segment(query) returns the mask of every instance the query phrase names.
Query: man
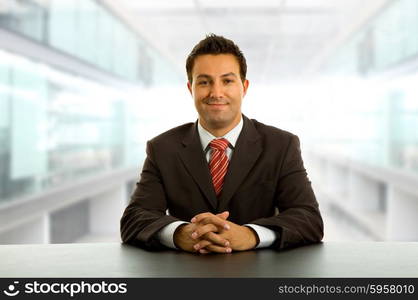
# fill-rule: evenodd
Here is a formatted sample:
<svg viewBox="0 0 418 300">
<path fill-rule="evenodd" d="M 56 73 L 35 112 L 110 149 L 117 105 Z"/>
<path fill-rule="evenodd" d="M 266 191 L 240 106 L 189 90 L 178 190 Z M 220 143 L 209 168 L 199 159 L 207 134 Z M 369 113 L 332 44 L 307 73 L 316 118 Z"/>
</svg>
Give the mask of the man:
<svg viewBox="0 0 418 300">
<path fill-rule="evenodd" d="M 197 44 L 187 58 L 186 67 L 188 78 L 187 86 L 193 98 L 199 117 L 197 123 L 189 123 L 167 131 L 148 142 L 147 153 L 140 179 L 121 220 L 121 234 L 123 242 L 154 250 L 169 247 L 197 253 L 227 253 L 265 247 L 271 247 L 278 250 L 321 241 L 323 234 L 323 223 L 315 197 L 302 162 L 299 140 L 295 135 L 248 118 L 241 113 L 241 104 L 249 85 L 246 75 L 246 61 L 241 51 L 232 41 L 216 35 L 209 35 Z"/>
</svg>

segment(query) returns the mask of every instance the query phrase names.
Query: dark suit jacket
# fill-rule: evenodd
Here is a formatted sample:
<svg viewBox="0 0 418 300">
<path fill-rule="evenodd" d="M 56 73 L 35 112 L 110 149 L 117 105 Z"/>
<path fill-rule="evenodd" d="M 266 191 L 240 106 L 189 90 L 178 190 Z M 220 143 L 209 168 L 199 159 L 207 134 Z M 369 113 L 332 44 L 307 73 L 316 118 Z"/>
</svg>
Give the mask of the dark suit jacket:
<svg viewBox="0 0 418 300">
<path fill-rule="evenodd" d="M 144 163 L 140 179 L 121 220 L 121 235 L 123 242 L 133 244 L 150 249 L 163 248 L 155 234 L 167 224 L 179 220 L 189 221 L 195 215 L 205 212 L 219 213 L 228 210 L 230 214 L 229 220 L 239 225 L 250 223 L 264 226 L 275 231 L 279 235 L 272 247 L 277 250 L 320 241 L 323 236 L 323 224 L 316 199 L 302 161 L 298 137 L 288 132 L 249 119 L 243 115 L 243 128 L 235 145 L 220 197 L 217 199 L 211 180 L 210 173 L 197 130 L 197 123 L 189 123 L 170 130 L 149 141 L 147 145 L 147 157 Z M 169 215 L 165 214 L 168 208 Z"/>
</svg>

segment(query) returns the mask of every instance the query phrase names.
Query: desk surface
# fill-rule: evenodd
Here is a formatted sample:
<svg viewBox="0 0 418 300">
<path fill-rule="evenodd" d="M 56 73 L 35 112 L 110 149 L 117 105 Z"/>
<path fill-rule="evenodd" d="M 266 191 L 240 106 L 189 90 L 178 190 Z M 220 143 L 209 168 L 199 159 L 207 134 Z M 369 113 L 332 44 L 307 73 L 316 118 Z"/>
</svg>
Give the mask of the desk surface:
<svg viewBox="0 0 418 300">
<path fill-rule="evenodd" d="M 267 249 L 227 254 L 207 255 L 199 255 L 170 250 L 159 252 L 150 252 L 130 246 L 117 243 L 79 244 L 21 245 L 0 245 L 0 277 L 162 277 L 418 277 L 418 243 L 390 242 L 363 242 L 341 243 L 327 242 L 280 252 Z"/>
</svg>

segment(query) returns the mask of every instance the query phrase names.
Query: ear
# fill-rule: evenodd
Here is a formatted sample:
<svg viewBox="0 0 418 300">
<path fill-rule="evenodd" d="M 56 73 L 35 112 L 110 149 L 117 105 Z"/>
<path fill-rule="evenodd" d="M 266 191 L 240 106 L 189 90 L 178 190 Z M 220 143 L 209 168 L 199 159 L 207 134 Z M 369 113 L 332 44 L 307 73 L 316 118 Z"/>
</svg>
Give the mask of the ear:
<svg viewBox="0 0 418 300">
<path fill-rule="evenodd" d="M 191 95 L 193 96 L 192 90 L 192 86 L 189 80 L 187 83 L 187 87 Z"/>
<path fill-rule="evenodd" d="M 243 96 L 245 96 L 248 88 L 249 86 L 249 81 L 246 79 L 243 83 L 243 89 L 244 91 Z"/>
</svg>

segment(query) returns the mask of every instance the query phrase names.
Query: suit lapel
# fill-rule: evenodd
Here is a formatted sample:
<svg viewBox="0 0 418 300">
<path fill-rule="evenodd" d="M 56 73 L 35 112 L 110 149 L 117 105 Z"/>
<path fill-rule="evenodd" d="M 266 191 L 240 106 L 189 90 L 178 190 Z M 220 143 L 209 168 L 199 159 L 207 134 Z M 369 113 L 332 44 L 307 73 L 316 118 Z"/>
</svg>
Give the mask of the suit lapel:
<svg viewBox="0 0 418 300">
<path fill-rule="evenodd" d="M 209 169 L 202 147 L 198 133 L 197 128 L 197 121 L 185 136 L 182 142 L 184 147 L 180 152 L 180 157 L 186 168 L 207 199 L 211 206 L 215 211 L 217 204 L 217 199 L 212 183 L 212 181 Z"/>
<path fill-rule="evenodd" d="M 218 202 L 217 211 L 221 212 L 227 209 L 230 200 L 237 189 L 253 166 L 262 152 L 262 148 L 260 136 L 254 126 L 251 120 L 243 115 L 244 122 L 243 127 L 236 144 L 225 179 L 222 191 Z"/>
</svg>

